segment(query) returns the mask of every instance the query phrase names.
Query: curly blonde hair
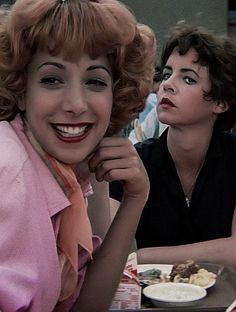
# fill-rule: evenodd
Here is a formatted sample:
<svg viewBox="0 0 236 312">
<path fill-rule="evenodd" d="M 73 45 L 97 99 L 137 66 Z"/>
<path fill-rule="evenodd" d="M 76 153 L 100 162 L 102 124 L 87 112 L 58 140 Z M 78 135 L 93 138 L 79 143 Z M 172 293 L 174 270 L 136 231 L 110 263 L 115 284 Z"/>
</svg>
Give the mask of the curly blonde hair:
<svg viewBox="0 0 236 312">
<path fill-rule="evenodd" d="M 132 12 L 123 4 L 116 0 L 68 0 L 64 1 L 58 0 L 17 0 L 6 20 L 0 28 L 0 120 L 12 120 L 18 112 L 17 103 L 24 100 L 24 95 L 26 91 L 26 85 L 27 69 L 33 55 L 39 49 L 47 49 L 50 54 L 55 55 L 61 53 L 66 60 L 76 60 L 84 52 L 88 53 L 91 58 L 95 58 L 103 54 L 107 55 L 113 71 L 114 86 L 113 95 L 113 106 L 110 124 L 106 135 L 111 135 L 118 132 L 130 122 L 138 113 L 144 109 L 145 101 L 151 87 L 154 71 L 156 44 L 154 33 L 148 26 L 138 24 Z"/>
</svg>

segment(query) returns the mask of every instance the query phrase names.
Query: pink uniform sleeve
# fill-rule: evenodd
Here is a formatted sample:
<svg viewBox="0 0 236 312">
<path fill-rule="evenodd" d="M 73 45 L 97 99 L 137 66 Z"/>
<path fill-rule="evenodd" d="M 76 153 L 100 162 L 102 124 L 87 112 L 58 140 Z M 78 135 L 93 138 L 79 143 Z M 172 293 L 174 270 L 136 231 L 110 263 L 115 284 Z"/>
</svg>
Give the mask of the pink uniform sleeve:
<svg viewBox="0 0 236 312">
<path fill-rule="evenodd" d="M 28 311 L 33 312 L 51 312 L 55 306 L 60 292 L 60 275 L 54 234 L 44 195 L 30 161 L 16 145 L 13 153 L 7 152 L 8 148 L 4 149 L 0 138 L 1 149 L 0 170 L 0 188 L 1 190 L 0 203 L 0 309 L 4 312 Z"/>
</svg>

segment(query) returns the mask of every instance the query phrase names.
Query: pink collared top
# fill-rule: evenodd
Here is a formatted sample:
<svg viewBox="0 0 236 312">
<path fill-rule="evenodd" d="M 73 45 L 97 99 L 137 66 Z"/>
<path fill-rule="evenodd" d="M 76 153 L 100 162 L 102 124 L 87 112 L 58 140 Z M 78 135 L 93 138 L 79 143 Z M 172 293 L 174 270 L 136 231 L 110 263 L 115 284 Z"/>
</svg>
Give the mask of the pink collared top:
<svg viewBox="0 0 236 312">
<path fill-rule="evenodd" d="M 49 170 L 42 161 L 29 142 L 23 131 L 22 121 L 18 115 L 11 123 L 4 121 L 0 122 L 0 147 L 1 151 L 0 164 L 0 187 L 1 191 L 0 206 L 0 274 L 1 278 L 0 289 L 0 310 L 7 312 L 23 311 L 36 312 L 68 312 L 79 294 L 87 266 L 88 256 L 84 251 L 80 255 L 79 282 L 76 292 L 67 300 L 59 304 L 58 299 L 61 287 L 61 275 L 56 247 L 57 219 L 61 211 L 71 204 Z M 99 246 L 101 240 L 97 237 L 93 237 L 94 249 Z"/>
</svg>

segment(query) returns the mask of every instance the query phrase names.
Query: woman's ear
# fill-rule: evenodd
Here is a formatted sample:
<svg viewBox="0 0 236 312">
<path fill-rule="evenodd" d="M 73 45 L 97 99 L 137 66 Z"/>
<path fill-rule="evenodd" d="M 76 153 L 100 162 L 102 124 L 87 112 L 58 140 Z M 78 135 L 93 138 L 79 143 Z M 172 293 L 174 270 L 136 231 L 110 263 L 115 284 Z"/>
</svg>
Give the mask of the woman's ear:
<svg viewBox="0 0 236 312">
<path fill-rule="evenodd" d="M 229 108 L 229 107 L 228 103 L 222 102 L 218 103 L 216 103 L 214 107 L 214 113 L 217 114 L 223 113 L 227 111 Z"/>
</svg>

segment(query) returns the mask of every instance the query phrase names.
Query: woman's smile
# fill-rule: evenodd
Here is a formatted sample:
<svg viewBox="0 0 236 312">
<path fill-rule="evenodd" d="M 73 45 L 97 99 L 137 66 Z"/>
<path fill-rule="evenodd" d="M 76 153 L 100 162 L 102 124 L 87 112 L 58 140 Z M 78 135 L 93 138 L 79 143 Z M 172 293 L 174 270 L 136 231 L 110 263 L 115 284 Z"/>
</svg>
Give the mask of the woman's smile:
<svg viewBox="0 0 236 312">
<path fill-rule="evenodd" d="M 45 151 L 57 159 L 65 163 L 72 164 L 78 163 L 88 156 L 101 140 L 105 134 L 109 125 L 113 100 L 113 83 L 109 61 L 105 56 L 101 56 L 96 59 L 91 59 L 87 54 L 83 54 L 76 63 L 66 60 L 61 56 L 52 56 L 47 52 L 40 51 L 35 54 L 29 67 L 28 81 L 25 102 L 22 108 L 26 110 L 26 117 L 30 128 L 36 139 Z"/>
<path fill-rule="evenodd" d="M 89 133 L 89 131 L 92 127 L 92 123 L 82 123 L 77 125 L 63 124 L 52 124 L 53 127 L 59 139 L 66 142 L 75 142 L 83 140 Z"/>
</svg>

